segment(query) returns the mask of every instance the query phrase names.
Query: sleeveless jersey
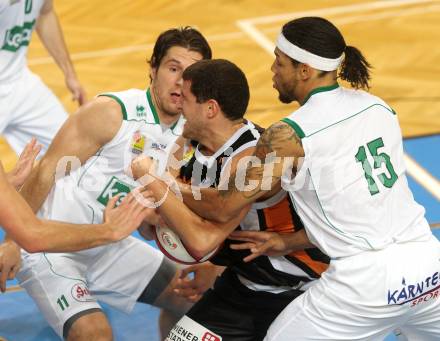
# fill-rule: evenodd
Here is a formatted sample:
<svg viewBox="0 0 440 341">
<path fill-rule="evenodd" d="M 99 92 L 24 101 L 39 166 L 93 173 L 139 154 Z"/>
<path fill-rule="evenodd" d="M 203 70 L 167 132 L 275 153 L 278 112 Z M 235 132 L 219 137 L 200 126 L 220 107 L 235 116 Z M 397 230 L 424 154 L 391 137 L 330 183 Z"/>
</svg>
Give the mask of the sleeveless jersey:
<svg viewBox="0 0 440 341">
<path fill-rule="evenodd" d="M 20 73 L 26 66 L 26 56 L 28 48 L 34 28 L 45 0 L 19 0 L 15 1 L 7 0 L 0 0 L 0 83 L 4 83 L 15 80 L 19 77 Z"/>
<path fill-rule="evenodd" d="M 47 219 L 87 224 L 103 222 L 103 212 L 108 200 L 121 193 L 121 199 L 125 196 L 135 187 L 140 186 L 131 177 L 125 174 L 131 163 L 132 159 L 142 153 L 162 155 L 166 164 L 170 150 L 181 133 L 184 122 L 183 116 L 171 127 L 163 130 L 151 98 L 149 91 L 131 89 L 126 91 L 104 94 L 100 96 L 108 96 L 114 99 L 120 104 L 123 116 L 123 121 L 119 130 L 112 140 L 106 144 L 92 157 L 88 159 L 86 163 L 66 176 L 59 178 L 56 182 L 39 213 L 43 217 Z M 58 166 L 62 172 L 67 162 L 80 162 L 67 157 L 59 162 Z M 85 250 L 81 252 L 94 252 Z"/>
<path fill-rule="evenodd" d="M 270 257 L 262 256 L 248 263 L 244 263 L 243 259 L 249 252 L 230 249 L 231 240 L 226 240 L 225 244 L 211 260 L 215 264 L 230 267 L 238 276 L 242 283 L 252 289 L 276 292 L 294 288 L 299 289 L 304 289 L 306 284 L 319 277 L 327 267 L 329 259 L 317 249 L 310 249 L 293 253 L 283 257 Z M 186 182 L 190 182 L 195 185 L 218 187 L 221 178 L 228 170 L 228 165 L 234 156 L 248 148 L 255 147 L 260 134 L 252 123 L 248 122 L 233 135 L 214 155 L 208 157 L 202 154 L 195 143 L 195 151 L 186 165 L 181 168 L 180 177 Z M 283 190 L 272 197 L 264 201 L 254 203 L 245 217 L 237 228 L 243 230 L 256 230 L 280 232 L 293 232 L 302 229 L 303 225 L 294 209 L 289 196 Z"/>
<path fill-rule="evenodd" d="M 337 85 L 315 89 L 301 107 L 283 120 L 293 128 L 301 139 L 305 154 L 304 161 L 293 181 L 287 176 L 283 178 L 283 188 L 288 189 L 305 226 L 311 241 L 332 258 L 348 256 L 367 250 L 380 250 L 393 243 L 423 240 L 431 235 L 428 223 L 424 217 L 424 208 L 415 202 L 407 183 L 403 154 L 403 146 L 401 132 L 396 114 L 389 106 L 380 99 L 363 91 L 358 91 L 342 88 Z"/>
</svg>

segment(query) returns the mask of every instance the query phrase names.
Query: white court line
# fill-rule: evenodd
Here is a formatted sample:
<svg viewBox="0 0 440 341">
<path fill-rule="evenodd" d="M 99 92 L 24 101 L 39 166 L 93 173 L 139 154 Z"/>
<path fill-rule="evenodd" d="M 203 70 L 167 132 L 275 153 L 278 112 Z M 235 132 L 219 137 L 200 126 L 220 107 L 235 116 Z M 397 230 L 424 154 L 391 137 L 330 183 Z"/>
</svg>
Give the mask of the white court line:
<svg viewBox="0 0 440 341">
<path fill-rule="evenodd" d="M 391 1 L 386 1 L 369 2 L 358 4 L 317 9 L 305 11 L 301 11 L 269 16 L 258 17 L 241 20 L 238 21 L 243 22 L 247 22 L 253 24 L 270 24 L 275 22 L 292 20 L 297 17 L 310 16 L 318 16 L 340 14 L 370 10 L 389 8 L 414 4 L 433 3 L 438 2 L 438 0 L 395 0 Z"/>
<path fill-rule="evenodd" d="M 420 14 L 430 13 L 440 11 L 440 4 L 436 4 L 429 6 L 425 6 L 421 8 L 414 8 L 398 10 L 393 10 L 387 11 L 380 13 L 359 15 L 357 16 L 347 16 L 342 18 L 338 18 L 332 19 L 332 22 L 338 25 L 343 25 L 357 23 L 364 21 L 372 21 L 386 19 L 394 17 L 399 17 L 415 15 Z M 261 29 L 262 32 L 267 33 L 279 32 L 281 27 L 275 27 L 273 28 L 269 28 Z"/>
<path fill-rule="evenodd" d="M 290 20 L 297 17 L 308 16 L 316 16 L 330 14 L 337 14 L 353 12 L 369 9 L 378 9 L 396 7 L 411 4 L 438 3 L 438 0 L 399 0 L 395 1 L 382 1 L 349 6 L 343 6 L 313 10 L 311 11 L 295 12 L 286 14 L 246 19 L 247 20 L 239 20 L 236 24 L 258 44 L 272 56 L 276 45 L 261 31 L 257 29 L 256 24 L 267 24 L 275 22 Z M 404 159 L 407 166 L 407 173 L 411 176 L 422 186 L 438 200 L 440 201 L 440 181 L 432 175 L 406 154 L 404 154 Z M 373 20 L 384 17 L 385 13 L 380 13 L 375 15 L 367 14 L 362 16 L 350 17 L 345 19 L 345 23 L 356 21 L 360 21 L 364 16 L 366 22 L 368 16 Z M 406 13 L 416 13 L 414 9 L 409 8 Z M 402 10 L 394 13 L 394 17 L 400 14 L 405 10 Z M 419 10 L 424 10 L 427 8 L 422 8 Z"/>
<path fill-rule="evenodd" d="M 440 201 L 440 181 L 431 174 L 424 168 L 421 166 L 413 159 L 408 155 L 404 153 L 404 161 L 406 165 L 408 173 L 431 194 Z"/>
<path fill-rule="evenodd" d="M 70 56 L 73 61 L 96 58 L 106 57 L 139 52 L 151 51 L 155 44 L 142 44 L 140 45 L 133 45 L 92 51 L 73 53 Z M 245 38 L 247 34 L 242 31 L 207 36 L 208 42 L 222 41 Z M 335 21 L 339 24 L 344 24 L 368 20 L 381 19 L 394 16 L 389 12 L 381 14 L 377 14 L 373 17 L 368 15 L 355 17 L 350 17 L 345 20 L 341 19 Z M 345 6 L 339 7 L 337 11 L 333 8 L 327 10 L 328 14 L 336 14 L 345 13 L 348 11 L 356 11 L 365 9 L 365 5 L 369 5 L 372 9 L 371 4 L 362 4 L 360 5 Z M 32 66 L 50 64 L 55 64 L 51 57 L 30 58 L 27 65 Z M 416 9 L 412 12 L 406 11 L 399 12 L 399 16 L 424 13 L 438 10 L 437 7 L 432 6 L 421 9 Z M 292 19 L 292 12 L 291 14 L 278 16 L 264 17 L 264 21 L 275 19 L 279 20 L 288 19 Z M 373 8 L 389 8 L 391 3 L 382 1 Z M 423 2 L 431 2 L 436 0 L 404 0 L 404 4 L 411 4 L 415 1 L 418 3 Z M 278 27 L 274 29 L 272 28 L 262 30 L 263 32 L 270 33 L 279 31 Z M 242 20 L 243 23 L 250 22 L 252 23 L 261 20 L 257 18 L 256 19 Z M 312 14 L 317 13 L 314 11 L 309 11 L 305 12 L 297 12 L 295 13 Z"/>
<path fill-rule="evenodd" d="M 268 38 L 261 30 L 257 29 L 256 24 L 266 24 L 283 21 L 287 21 L 297 17 L 308 16 L 319 16 L 335 14 L 341 14 L 362 11 L 370 9 L 378 9 L 389 8 L 413 4 L 438 3 L 438 0 L 398 0 L 394 1 L 384 1 L 365 3 L 354 5 L 333 7 L 306 11 L 294 12 L 285 14 L 261 17 L 239 20 L 236 23 L 239 28 L 253 39 L 264 49 L 272 55 L 275 47 L 271 39 Z M 347 18 L 345 24 L 352 18 Z M 367 13 L 364 17 L 370 16 Z M 378 19 L 380 14 L 376 14 Z M 357 16 L 358 20 L 362 16 Z M 340 21 L 344 24 L 344 19 Z M 281 27 L 277 30 L 279 31 Z"/>
</svg>

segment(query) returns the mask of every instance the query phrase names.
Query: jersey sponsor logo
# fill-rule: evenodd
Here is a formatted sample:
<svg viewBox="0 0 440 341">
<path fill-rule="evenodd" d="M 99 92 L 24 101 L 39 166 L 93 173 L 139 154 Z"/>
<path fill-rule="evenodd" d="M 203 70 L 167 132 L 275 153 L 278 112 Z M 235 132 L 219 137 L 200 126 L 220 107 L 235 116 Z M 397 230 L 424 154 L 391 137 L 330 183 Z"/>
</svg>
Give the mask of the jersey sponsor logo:
<svg viewBox="0 0 440 341">
<path fill-rule="evenodd" d="M 71 292 L 71 294 L 73 298 L 77 301 L 84 302 L 94 301 L 88 289 L 84 283 L 77 283 L 72 287 Z"/>
<path fill-rule="evenodd" d="M 191 145 L 189 145 L 187 150 L 185 152 L 183 156 L 183 160 L 184 164 L 188 163 L 191 159 L 195 153 L 195 148 Z"/>
<path fill-rule="evenodd" d="M 163 144 L 158 142 L 153 141 L 151 144 L 151 148 L 158 150 L 165 150 L 167 148 L 167 144 Z"/>
<path fill-rule="evenodd" d="M 206 332 L 202 337 L 202 341 L 221 341 L 221 339 L 217 336 L 209 332 Z"/>
<path fill-rule="evenodd" d="M 430 276 L 426 277 L 423 281 L 407 284 L 405 278 L 402 279 L 402 287 L 398 289 L 394 290 L 388 290 L 387 300 L 389 305 L 402 305 L 409 302 L 412 302 L 411 306 L 417 305 L 419 303 L 425 302 L 431 299 L 434 299 L 438 297 L 440 288 L 440 272 L 435 272 Z"/>
<path fill-rule="evenodd" d="M 185 315 L 175 325 L 169 333 L 165 340 L 168 341 L 222 341 L 222 337 L 214 333 L 200 324 Z"/>
<path fill-rule="evenodd" d="M 6 31 L 5 38 L 3 43 L 2 50 L 6 50 L 12 52 L 16 52 L 20 47 L 24 46 L 28 46 L 31 38 L 33 27 L 36 21 L 34 20 L 31 22 L 26 22 L 21 26 L 16 26 Z"/>
<path fill-rule="evenodd" d="M 145 107 L 141 105 L 136 105 L 136 116 L 139 118 L 146 117 L 146 114 Z"/>
<path fill-rule="evenodd" d="M 97 199 L 97 201 L 106 206 L 109 200 L 115 196 L 120 194 L 120 197 L 115 205 L 119 205 L 123 199 L 134 187 L 126 183 L 114 176 L 113 176 L 107 184 L 102 192 Z"/>
<path fill-rule="evenodd" d="M 142 154 L 145 148 L 146 138 L 146 136 L 141 134 L 139 130 L 138 130 L 133 134 L 130 148 L 132 153 L 135 154 Z"/>
</svg>

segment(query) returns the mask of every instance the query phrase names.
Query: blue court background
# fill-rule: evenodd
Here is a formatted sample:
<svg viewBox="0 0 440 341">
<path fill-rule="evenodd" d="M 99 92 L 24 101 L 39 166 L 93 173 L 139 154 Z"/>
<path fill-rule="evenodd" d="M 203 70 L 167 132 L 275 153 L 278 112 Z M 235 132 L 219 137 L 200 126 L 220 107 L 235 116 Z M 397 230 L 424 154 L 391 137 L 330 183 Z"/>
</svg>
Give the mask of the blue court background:
<svg viewBox="0 0 440 341">
<path fill-rule="evenodd" d="M 36 306 L 23 290 L 0 295 L 0 336 L 12 341 L 47 341 L 58 340 L 56 335 L 43 319 Z M 148 305 L 137 304 L 133 312 L 129 315 L 124 314 L 104 305 L 104 309 L 113 327 L 115 340 L 133 341 L 144 340 L 159 340 L 157 329 L 157 322 L 158 310 Z M 437 156 L 440 149 L 440 135 L 404 140 L 405 151 L 423 167 L 440 180 L 440 164 Z M 409 184 L 417 201 L 425 207 L 427 220 L 431 223 L 440 222 L 440 202 L 410 177 L 408 177 Z M 440 240 L 440 228 L 433 231 Z M 395 336 L 389 336 L 386 341 L 395 341 Z M 16 281 L 9 281 L 10 286 L 16 285 Z M 3 235 L 0 230 L 0 239 Z"/>
</svg>

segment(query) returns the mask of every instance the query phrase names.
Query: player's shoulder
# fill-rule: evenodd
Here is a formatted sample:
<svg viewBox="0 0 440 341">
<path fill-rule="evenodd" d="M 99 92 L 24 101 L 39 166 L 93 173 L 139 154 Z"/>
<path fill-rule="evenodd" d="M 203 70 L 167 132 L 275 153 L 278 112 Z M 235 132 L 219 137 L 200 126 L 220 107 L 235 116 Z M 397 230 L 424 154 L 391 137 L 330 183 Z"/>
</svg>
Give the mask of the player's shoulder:
<svg viewBox="0 0 440 341">
<path fill-rule="evenodd" d="M 113 137 L 120 128 L 122 124 L 123 118 L 122 110 L 118 103 L 109 98 L 102 97 L 97 97 L 86 103 L 70 118 L 74 120 L 72 123 L 76 125 L 82 131 L 98 136 L 104 135 L 105 140 L 111 137 Z"/>
</svg>

